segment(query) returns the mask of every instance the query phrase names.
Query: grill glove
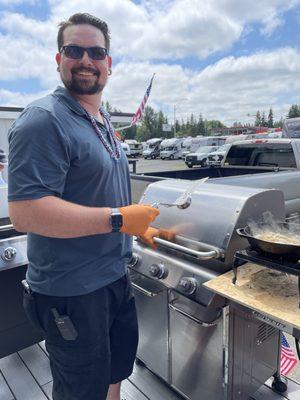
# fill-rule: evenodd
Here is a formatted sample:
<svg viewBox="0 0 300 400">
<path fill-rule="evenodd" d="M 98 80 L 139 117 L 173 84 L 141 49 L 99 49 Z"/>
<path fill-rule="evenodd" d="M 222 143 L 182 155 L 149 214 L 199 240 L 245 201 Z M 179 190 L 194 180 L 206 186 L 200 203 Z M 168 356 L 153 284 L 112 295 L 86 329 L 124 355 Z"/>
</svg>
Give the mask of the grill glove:
<svg viewBox="0 0 300 400">
<path fill-rule="evenodd" d="M 170 230 L 164 229 L 158 229 L 151 227 L 149 227 L 144 234 L 139 236 L 139 239 L 144 243 L 155 249 L 157 248 L 157 244 L 153 241 L 154 237 L 158 237 L 162 239 L 170 241 L 174 241 L 175 237 L 175 233 Z"/>
<path fill-rule="evenodd" d="M 121 232 L 129 235 L 138 236 L 142 235 L 146 232 L 150 225 L 155 219 L 159 214 L 159 210 L 149 205 L 136 204 L 124 207 L 120 207 L 119 210 L 123 217 L 123 225 L 120 230 Z"/>
</svg>

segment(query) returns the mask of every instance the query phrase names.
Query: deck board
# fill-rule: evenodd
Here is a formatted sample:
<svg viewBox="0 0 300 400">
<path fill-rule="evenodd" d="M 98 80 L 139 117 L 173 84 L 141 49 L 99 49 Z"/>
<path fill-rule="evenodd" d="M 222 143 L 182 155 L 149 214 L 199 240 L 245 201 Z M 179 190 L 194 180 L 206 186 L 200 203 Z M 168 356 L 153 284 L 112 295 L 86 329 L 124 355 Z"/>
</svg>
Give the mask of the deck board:
<svg viewBox="0 0 300 400">
<path fill-rule="evenodd" d="M 258 390 L 250 399 L 251 400 L 284 400 L 286 399 L 279 394 L 275 393 L 266 386 L 264 386 Z"/>
<path fill-rule="evenodd" d="M 6 382 L 2 374 L 0 372 L 0 399 L 3 400 L 13 400 L 15 399 Z"/>
<path fill-rule="evenodd" d="M 49 359 L 39 345 L 33 345 L 19 352 L 19 355 L 22 359 L 30 371 L 37 381 L 40 386 L 42 386 L 52 381 L 52 376 L 49 363 Z"/>
<path fill-rule="evenodd" d="M 123 382 L 122 381 L 121 392 L 121 399 L 132 400 L 149 400 L 149 398 L 147 397 L 137 388 L 128 380 L 127 380 Z"/>
<path fill-rule="evenodd" d="M 22 360 L 17 353 L 8 356 L 0 359 L 0 369 L 7 383 L 15 397 L 16 400 L 48 400 L 46 396 Z"/>
<path fill-rule="evenodd" d="M 43 341 L 38 344 L 40 348 L 44 351 L 47 356 L 49 355 L 46 349 L 45 345 L 45 341 Z"/>
<path fill-rule="evenodd" d="M 48 398 L 50 400 L 52 400 L 52 390 L 53 382 L 52 380 L 46 384 L 42 386 L 42 389 Z"/>
<path fill-rule="evenodd" d="M 163 381 L 158 378 L 149 370 L 145 367 L 141 365 L 135 365 L 132 375 L 129 377 L 129 381 L 139 388 L 144 395 L 151 400 L 181 400 L 184 398 L 178 394 L 164 383 Z"/>
<path fill-rule="evenodd" d="M 1 359 L 0 360 L 0 400 L 52 400 L 52 378 L 49 365 L 49 360 L 45 351 L 44 342 L 37 345 L 31 346 L 19 352 Z M 169 388 L 166 384 L 143 365 L 135 365 L 133 373 L 128 379 L 122 383 L 121 398 L 127 400 L 182 400 L 183 398 L 173 390 Z M 269 381 L 252 396 L 251 400 L 300 400 L 299 385 L 289 380 L 288 391 L 284 397 L 275 393 L 268 387 L 272 381 Z"/>
</svg>

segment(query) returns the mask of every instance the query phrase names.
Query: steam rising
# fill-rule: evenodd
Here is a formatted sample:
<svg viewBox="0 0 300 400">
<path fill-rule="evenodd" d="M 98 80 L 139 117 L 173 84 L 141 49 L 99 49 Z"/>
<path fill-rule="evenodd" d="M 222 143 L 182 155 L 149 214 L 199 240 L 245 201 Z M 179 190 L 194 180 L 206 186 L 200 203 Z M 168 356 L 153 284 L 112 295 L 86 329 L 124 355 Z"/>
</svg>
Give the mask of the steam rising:
<svg viewBox="0 0 300 400">
<path fill-rule="evenodd" d="M 263 214 L 262 222 L 258 223 L 254 221 L 250 221 L 248 225 L 250 229 L 250 234 L 254 237 L 268 242 L 277 243 L 296 245 L 300 245 L 300 220 L 299 215 L 293 217 L 290 221 L 283 225 L 281 221 L 276 221 L 274 217 L 271 212 L 268 211 Z"/>
</svg>

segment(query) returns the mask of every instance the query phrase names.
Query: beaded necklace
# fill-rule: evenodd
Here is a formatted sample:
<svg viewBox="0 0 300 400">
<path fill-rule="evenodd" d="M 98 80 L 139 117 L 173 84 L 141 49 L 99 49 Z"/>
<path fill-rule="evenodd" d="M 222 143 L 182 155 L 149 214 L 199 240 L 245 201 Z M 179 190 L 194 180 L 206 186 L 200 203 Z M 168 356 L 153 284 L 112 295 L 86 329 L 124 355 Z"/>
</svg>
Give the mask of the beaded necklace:
<svg viewBox="0 0 300 400">
<path fill-rule="evenodd" d="M 100 111 L 100 112 L 103 118 L 104 124 L 110 138 L 111 142 L 111 144 L 109 143 L 101 131 L 101 130 L 98 125 L 95 118 L 89 113 L 85 110 L 87 118 L 89 119 L 97 136 L 100 140 L 107 151 L 110 155 L 110 157 L 116 161 L 120 160 L 121 154 L 119 144 L 117 139 L 116 141 L 115 133 L 114 129 L 110 121 L 109 115 L 105 112 L 103 108 L 101 106 Z"/>
</svg>

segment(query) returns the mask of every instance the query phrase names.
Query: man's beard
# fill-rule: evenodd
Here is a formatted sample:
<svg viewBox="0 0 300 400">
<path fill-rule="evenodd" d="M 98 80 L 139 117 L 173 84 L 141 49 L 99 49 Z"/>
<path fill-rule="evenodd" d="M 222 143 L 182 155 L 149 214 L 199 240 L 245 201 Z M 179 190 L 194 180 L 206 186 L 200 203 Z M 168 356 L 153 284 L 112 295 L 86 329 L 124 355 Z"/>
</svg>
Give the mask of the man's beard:
<svg viewBox="0 0 300 400">
<path fill-rule="evenodd" d="M 83 95 L 91 95 L 99 93 L 103 91 L 104 87 L 104 85 L 100 85 L 99 81 L 98 80 L 100 73 L 98 72 L 92 71 L 87 68 L 78 68 L 76 69 L 72 69 L 71 72 L 72 75 L 70 80 L 66 80 L 62 78 L 62 80 L 66 88 L 70 91 L 76 94 Z M 96 78 L 94 82 L 91 81 L 91 79 L 85 79 L 84 77 L 80 78 L 74 74 L 78 72 L 82 71 L 92 72 L 96 73 L 95 78 Z"/>
</svg>

